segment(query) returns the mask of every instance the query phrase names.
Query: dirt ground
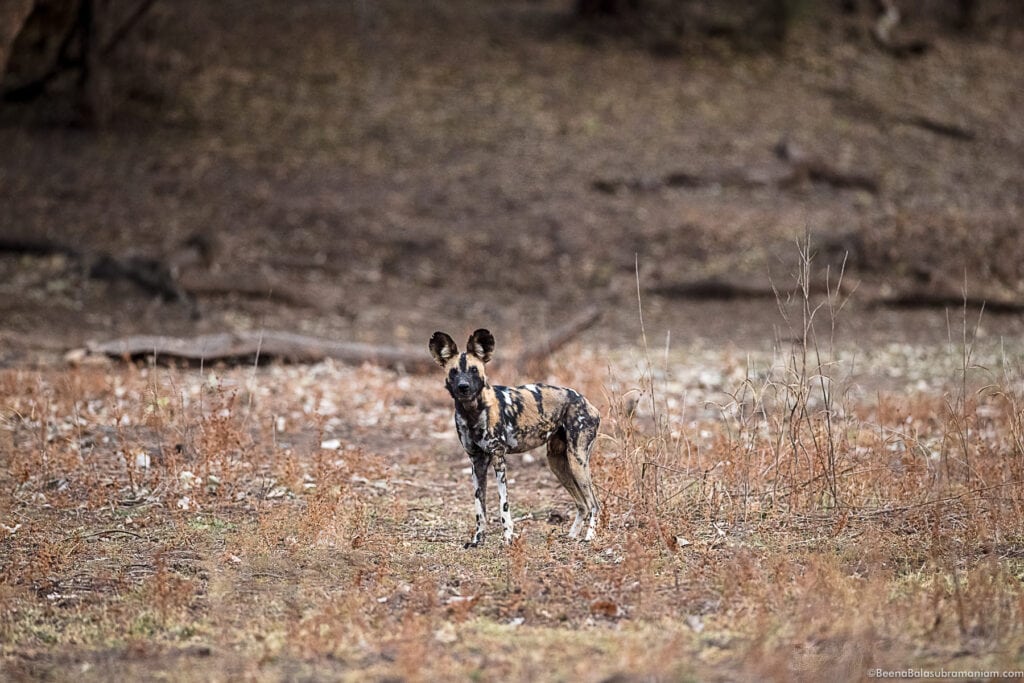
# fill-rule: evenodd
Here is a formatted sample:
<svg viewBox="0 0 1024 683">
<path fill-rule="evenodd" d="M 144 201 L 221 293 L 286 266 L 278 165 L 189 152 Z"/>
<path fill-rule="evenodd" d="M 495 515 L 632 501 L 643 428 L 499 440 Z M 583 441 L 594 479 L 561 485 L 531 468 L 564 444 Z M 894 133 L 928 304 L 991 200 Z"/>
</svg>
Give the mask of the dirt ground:
<svg viewBox="0 0 1024 683">
<path fill-rule="evenodd" d="M 0 674 L 15 679 L 100 680 L 133 675 L 185 680 L 764 680 L 861 680 L 869 668 L 1023 669 L 1022 502 L 1024 240 L 1019 239 L 1024 195 L 1024 31 L 991 25 L 975 34 L 938 33 L 925 56 L 894 60 L 847 22 L 805 16 L 782 53 L 750 54 L 713 44 L 668 58 L 567 23 L 571 2 L 197 2 L 159 3 L 113 75 L 117 108 L 103 129 L 76 128 L 68 100 L 0 108 L 0 238 L 49 245 L 42 253 L 0 253 L 0 603 Z M 461 339 L 481 325 L 496 333 L 500 355 L 524 349 L 542 331 L 595 304 L 603 318 L 529 378 L 574 385 L 596 401 L 606 417 L 594 469 L 605 504 L 602 534 L 592 547 L 564 542 L 568 501 L 538 457 L 511 463 L 520 541 L 466 556 L 460 546 L 470 527 L 467 476 L 440 378 L 343 364 L 174 367 L 94 359 L 70 367 L 63 354 L 88 342 L 133 334 L 182 335 L 263 328 L 423 349 L 435 328 Z M 184 284 L 216 282 L 187 301 L 167 300 L 133 282 L 89 277 L 101 255 L 153 259 Z M 814 310 L 814 336 L 802 341 L 804 310 Z M 518 382 L 506 365 L 496 381 Z"/>
</svg>

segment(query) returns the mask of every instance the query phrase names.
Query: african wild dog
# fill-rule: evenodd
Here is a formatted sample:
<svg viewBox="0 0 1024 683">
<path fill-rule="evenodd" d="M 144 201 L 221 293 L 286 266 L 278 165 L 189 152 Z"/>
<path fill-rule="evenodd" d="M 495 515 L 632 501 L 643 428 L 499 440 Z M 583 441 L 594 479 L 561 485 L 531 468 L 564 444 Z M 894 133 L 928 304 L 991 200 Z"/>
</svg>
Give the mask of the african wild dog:
<svg viewBox="0 0 1024 683">
<path fill-rule="evenodd" d="M 601 418 L 595 407 L 580 394 L 572 389 L 541 384 L 529 384 L 517 387 L 490 386 L 483 366 L 491 359 L 495 344 L 494 336 L 487 329 L 478 329 L 469 338 L 466 352 L 460 354 L 452 337 L 442 332 L 434 332 L 428 346 L 434 359 L 446 371 L 446 386 L 455 403 L 455 422 L 460 441 L 471 458 L 475 489 L 476 531 L 465 548 L 478 546 L 483 540 L 486 526 L 486 480 L 488 467 L 493 464 L 498 486 L 500 508 L 505 542 L 512 542 L 513 522 L 507 496 L 505 454 L 525 452 L 546 443 L 548 466 L 575 501 L 577 513 L 569 533 L 570 538 L 578 537 L 586 517 L 588 525 L 584 540 L 594 539 L 599 508 L 591 480 L 589 461 Z"/>
</svg>

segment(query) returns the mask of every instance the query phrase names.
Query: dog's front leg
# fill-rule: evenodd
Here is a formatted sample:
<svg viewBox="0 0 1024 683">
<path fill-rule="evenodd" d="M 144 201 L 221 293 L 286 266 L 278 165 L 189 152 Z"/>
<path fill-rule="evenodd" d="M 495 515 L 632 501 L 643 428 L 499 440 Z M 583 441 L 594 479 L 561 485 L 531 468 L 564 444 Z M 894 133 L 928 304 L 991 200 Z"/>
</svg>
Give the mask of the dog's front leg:
<svg viewBox="0 0 1024 683">
<path fill-rule="evenodd" d="M 506 470 L 505 458 L 503 453 L 499 453 L 495 456 L 493 464 L 498 486 L 500 511 L 503 529 L 503 537 L 506 544 L 511 543 L 513 538 L 513 521 L 509 504 L 507 491 Z"/>
<path fill-rule="evenodd" d="M 474 501 L 476 517 L 476 528 L 472 540 L 465 544 L 463 548 L 477 547 L 483 542 L 486 526 L 486 503 L 487 471 L 490 459 L 487 455 L 471 455 L 474 483 Z"/>
</svg>

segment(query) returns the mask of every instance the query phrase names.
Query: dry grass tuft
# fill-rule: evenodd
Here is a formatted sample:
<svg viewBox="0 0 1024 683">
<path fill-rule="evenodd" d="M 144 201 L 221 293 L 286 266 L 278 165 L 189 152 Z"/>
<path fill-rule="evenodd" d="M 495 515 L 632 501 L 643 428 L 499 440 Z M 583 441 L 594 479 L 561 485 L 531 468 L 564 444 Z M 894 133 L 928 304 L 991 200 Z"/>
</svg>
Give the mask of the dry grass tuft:
<svg viewBox="0 0 1024 683">
<path fill-rule="evenodd" d="M 469 487 L 440 382 L 364 367 L 317 366 L 203 370 L 149 367 L 0 372 L 4 462 L 0 503 L 0 635 L 5 676 L 42 677 L 83 661 L 101 675 L 113 665 L 184 677 L 181 659 L 201 678 L 242 676 L 268 680 L 305 676 L 431 680 L 442 678 L 694 678 L 861 679 L 870 668 L 1014 669 L 1024 646 L 1024 376 L 1005 351 L 976 343 L 966 319 L 961 343 L 928 357 L 929 382 L 907 392 L 864 391 L 832 333 L 842 303 L 833 295 L 817 301 L 806 290 L 796 301 L 781 301 L 793 342 L 766 356 L 735 360 L 722 353 L 700 366 L 669 347 L 634 359 L 584 348 L 548 372 L 603 401 L 604 427 L 593 465 L 605 507 L 599 537 L 590 545 L 566 540 L 570 503 L 540 462 L 512 460 L 512 502 L 521 535 L 507 548 L 494 539 L 474 552 L 460 547 L 471 526 Z"/>
</svg>

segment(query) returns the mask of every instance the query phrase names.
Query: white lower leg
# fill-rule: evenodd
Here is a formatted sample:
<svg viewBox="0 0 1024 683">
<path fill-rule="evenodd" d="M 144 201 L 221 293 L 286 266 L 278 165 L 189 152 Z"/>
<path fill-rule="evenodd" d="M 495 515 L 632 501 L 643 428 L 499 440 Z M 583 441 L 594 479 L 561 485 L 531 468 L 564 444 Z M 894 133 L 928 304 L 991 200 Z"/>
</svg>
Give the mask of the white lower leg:
<svg viewBox="0 0 1024 683">
<path fill-rule="evenodd" d="M 598 515 L 598 508 L 596 507 L 591 508 L 588 526 L 585 538 L 586 541 L 591 541 L 595 537 L 596 531 L 596 526 Z"/>
<path fill-rule="evenodd" d="M 477 544 L 481 542 L 484 536 L 486 525 L 486 512 L 483 504 L 479 497 L 475 497 L 476 529 L 473 538 L 472 543 Z"/>
<path fill-rule="evenodd" d="M 467 547 L 479 545 L 483 540 L 485 534 L 486 524 L 486 511 L 484 497 L 484 487 L 487 483 L 480 478 L 474 470 L 474 503 L 476 519 L 476 528 L 471 541 L 466 544 Z"/>
<path fill-rule="evenodd" d="M 504 539 L 506 543 L 511 543 L 513 536 L 513 521 L 508 500 L 506 474 L 504 467 L 504 461 L 495 464 L 495 471 L 498 487 L 500 511 L 503 529 Z"/>
<path fill-rule="evenodd" d="M 583 510 L 577 507 L 576 515 L 569 532 L 568 537 L 573 539 L 577 538 L 583 525 Z"/>
</svg>

